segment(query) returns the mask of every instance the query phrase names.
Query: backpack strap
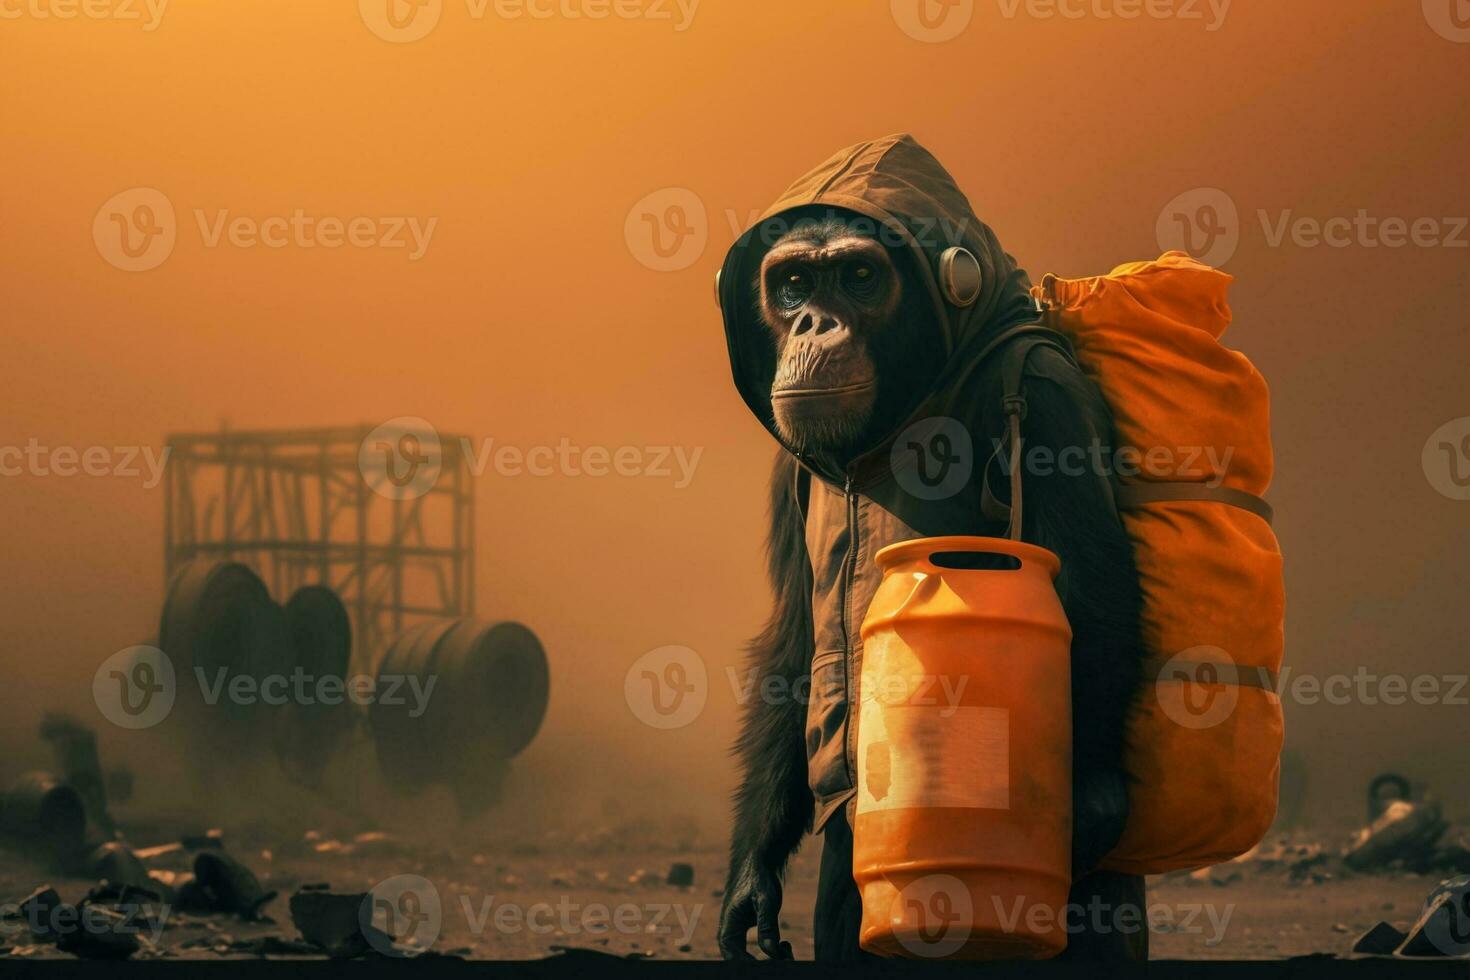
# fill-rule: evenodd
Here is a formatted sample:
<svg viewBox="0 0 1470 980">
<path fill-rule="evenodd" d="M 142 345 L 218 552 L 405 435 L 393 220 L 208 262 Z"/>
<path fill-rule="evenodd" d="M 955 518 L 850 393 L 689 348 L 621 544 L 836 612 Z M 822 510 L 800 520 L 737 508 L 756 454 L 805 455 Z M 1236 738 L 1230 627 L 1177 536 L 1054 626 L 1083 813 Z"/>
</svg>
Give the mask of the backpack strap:
<svg viewBox="0 0 1470 980">
<path fill-rule="evenodd" d="M 1253 688 L 1280 694 L 1280 678 L 1278 673 L 1265 667 L 1244 666 L 1228 663 L 1182 661 L 1175 658 L 1159 656 L 1145 656 L 1142 663 L 1143 678 L 1153 677 L 1157 681 L 1184 681 L 1202 684 L 1216 684 L 1246 688 Z"/>
<path fill-rule="evenodd" d="M 1132 484 L 1119 487 L 1117 493 L 1118 503 L 1121 508 L 1136 508 L 1152 503 L 1191 501 L 1209 501 L 1233 506 L 1247 511 L 1260 517 L 1268 524 L 1272 523 L 1274 512 L 1270 504 L 1262 498 L 1249 492 L 1226 486 L 1209 486 L 1205 484 L 1182 482 Z"/>
<path fill-rule="evenodd" d="M 1023 497 L 1021 455 L 1022 445 L 1021 424 L 1028 412 L 1023 383 L 1028 357 L 1039 347 L 1052 347 L 1075 365 L 1076 360 L 1065 337 L 1050 327 L 1037 323 L 1015 327 L 1002 333 L 983 349 L 975 360 L 971 370 L 992 353 L 1004 347 L 1001 365 L 1002 403 L 1006 418 L 1005 440 L 988 459 L 981 477 L 981 511 L 988 520 L 1008 522 L 1006 536 L 1012 540 L 1020 540 L 1023 526 Z M 1002 502 L 991 489 L 989 479 L 991 465 L 1003 450 L 1009 453 L 1010 504 Z"/>
</svg>

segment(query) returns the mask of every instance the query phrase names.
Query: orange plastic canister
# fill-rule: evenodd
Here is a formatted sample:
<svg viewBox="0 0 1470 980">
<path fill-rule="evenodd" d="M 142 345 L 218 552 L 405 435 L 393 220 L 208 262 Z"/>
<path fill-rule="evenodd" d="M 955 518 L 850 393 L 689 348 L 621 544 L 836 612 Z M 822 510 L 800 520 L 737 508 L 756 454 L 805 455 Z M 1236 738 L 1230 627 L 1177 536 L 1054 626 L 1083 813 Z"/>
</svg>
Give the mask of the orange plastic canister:
<svg viewBox="0 0 1470 980">
<path fill-rule="evenodd" d="M 980 536 L 916 539 L 884 548 L 875 558 L 884 575 L 861 628 L 864 646 L 859 690 L 857 776 L 854 827 L 854 877 L 862 896 L 861 946 L 879 955 L 965 959 L 1045 958 L 1066 947 L 1064 909 L 1070 885 L 1071 812 L 1070 629 L 1053 584 L 1060 562 L 1052 552 L 1024 543 Z"/>
</svg>

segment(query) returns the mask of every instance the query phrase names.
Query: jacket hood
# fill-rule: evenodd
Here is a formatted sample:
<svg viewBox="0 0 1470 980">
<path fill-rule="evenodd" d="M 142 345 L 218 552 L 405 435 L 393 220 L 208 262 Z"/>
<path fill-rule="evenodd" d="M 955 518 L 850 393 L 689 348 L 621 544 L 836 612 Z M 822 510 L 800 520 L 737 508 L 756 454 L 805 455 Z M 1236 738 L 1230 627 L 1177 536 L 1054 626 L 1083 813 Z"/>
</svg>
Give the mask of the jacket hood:
<svg viewBox="0 0 1470 980">
<path fill-rule="evenodd" d="M 910 134 L 897 134 L 845 148 L 794 182 L 731 248 L 720 271 L 718 290 L 735 384 L 751 410 L 778 440 L 769 393 L 775 369 L 774 351 L 759 317 L 755 286 L 761 262 L 772 245 L 800 219 L 834 210 L 850 212 L 873 220 L 886 243 L 909 249 L 917 273 L 929 294 L 945 348 L 947 365 L 931 396 L 962 371 L 988 338 L 1011 326 L 1037 319 L 1027 275 L 1001 246 L 993 231 L 980 220 L 952 177 Z M 979 262 L 982 289 L 974 302 L 962 307 L 948 300 L 940 286 L 939 265 L 942 254 L 954 245 L 967 249 Z"/>
</svg>

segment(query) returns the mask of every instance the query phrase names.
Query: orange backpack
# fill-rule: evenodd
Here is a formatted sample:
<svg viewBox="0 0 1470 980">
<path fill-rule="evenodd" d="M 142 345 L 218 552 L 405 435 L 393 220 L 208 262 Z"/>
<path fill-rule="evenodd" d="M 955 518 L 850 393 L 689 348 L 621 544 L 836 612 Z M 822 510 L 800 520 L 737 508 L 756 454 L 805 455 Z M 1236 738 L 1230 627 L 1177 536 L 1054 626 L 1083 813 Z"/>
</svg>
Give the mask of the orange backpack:
<svg viewBox="0 0 1470 980">
<path fill-rule="evenodd" d="M 1231 277 L 1176 251 L 1154 261 L 1121 265 L 1106 276 L 1067 280 L 1048 275 L 1033 291 L 1050 326 L 1067 336 L 1084 371 L 1098 384 L 1115 417 L 1119 447 L 1113 458 L 1119 479 L 1119 509 L 1134 544 L 1144 597 L 1143 632 L 1148 658 L 1145 687 L 1130 719 L 1124 762 L 1130 778 L 1131 815 L 1124 836 L 1102 867 L 1144 875 L 1217 863 L 1247 851 L 1263 837 L 1275 816 L 1283 718 L 1275 680 L 1283 658 L 1284 597 L 1282 559 L 1263 499 L 1273 470 L 1266 382 L 1245 357 L 1218 342 L 1231 320 L 1226 294 Z"/>
</svg>

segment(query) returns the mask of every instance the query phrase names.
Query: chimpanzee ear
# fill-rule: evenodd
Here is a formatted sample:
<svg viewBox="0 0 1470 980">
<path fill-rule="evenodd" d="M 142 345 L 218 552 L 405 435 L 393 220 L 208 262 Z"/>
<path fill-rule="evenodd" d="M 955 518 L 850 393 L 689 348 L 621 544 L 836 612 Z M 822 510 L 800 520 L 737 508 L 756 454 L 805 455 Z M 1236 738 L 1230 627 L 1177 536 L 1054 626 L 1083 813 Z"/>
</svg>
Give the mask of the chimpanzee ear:
<svg viewBox="0 0 1470 980">
<path fill-rule="evenodd" d="M 983 285 L 983 276 L 980 264 L 974 254 L 961 246 L 953 246 L 943 251 L 938 262 L 938 280 L 945 299 L 955 307 L 966 308 L 974 304 L 980 297 Z"/>
</svg>

